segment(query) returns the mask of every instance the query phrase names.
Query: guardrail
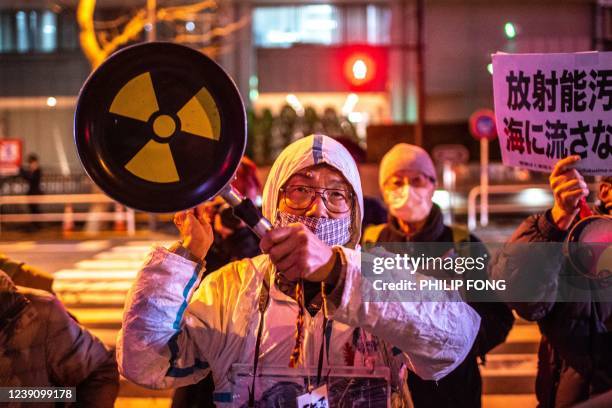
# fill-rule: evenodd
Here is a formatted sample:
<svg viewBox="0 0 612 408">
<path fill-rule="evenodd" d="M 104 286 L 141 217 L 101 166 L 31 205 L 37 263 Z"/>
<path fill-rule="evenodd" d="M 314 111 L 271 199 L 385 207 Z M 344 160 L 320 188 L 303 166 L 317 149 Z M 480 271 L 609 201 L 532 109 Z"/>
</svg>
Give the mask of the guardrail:
<svg viewBox="0 0 612 408">
<path fill-rule="evenodd" d="M 550 184 L 510 184 L 508 185 L 490 185 L 487 187 L 488 195 L 505 194 L 521 192 L 528 189 L 542 189 L 548 191 L 550 190 Z M 502 212 L 525 211 L 526 208 L 524 204 L 485 204 L 481 203 L 480 213 L 481 217 L 480 223 L 483 227 L 488 225 L 488 215 L 492 212 Z M 477 185 L 470 190 L 468 194 L 467 205 L 468 218 L 467 222 L 469 231 L 477 228 L 477 206 L 476 201 L 478 196 L 482 194 L 481 186 Z M 528 207 L 531 210 L 544 210 L 550 207 L 550 205 L 539 205 L 535 204 Z M 589 190 L 592 191 L 597 188 L 597 184 L 589 184 Z"/>
<path fill-rule="evenodd" d="M 551 187 L 546 184 L 513 184 L 509 185 L 487 185 L 488 195 L 516 193 L 532 188 L 548 189 Z M 476 199 L 482 193 L 482 189 L 480 185 L 477 185 L 470 190 L 468 194 L 467 206 L 468 218 L 467 222 L 469 231 L 477 228 L 477 216 Z M 488 204 L 482 205 L 482 202 L 480 207 L 481 223 L 482 226 L 488 226 L 488 215 L 491 211 L 496 212 L 496 211 L 511 212 L 516 208 L 521 207 L 517 204 Z"/>
<path fill-rule="evenodd" d="M 114 204 L 118 206 L 116 202 L 109 197 L 103 194 L 54 194 L 50 195 L 24 195 L 0 196 L 0 227 L 3 222 L 38 222 L 61 221 L 65 229 L 75 221 L 116 221 L 125 222 L 127 234 L 131 236 L 135 234 L 135 217 L 134 210 L 127 208 L 123 211 L 117 211 L 117 207 L 110 211 L 104 211 L 74 212 L 72 207 L 76 204 Z M 64 205 L 63 213 L 58 212 L 14 214 L 2 214 L 2 207 L 8 205 L 18 205 L 20 204 L 51 204 Z"/>
</svg>

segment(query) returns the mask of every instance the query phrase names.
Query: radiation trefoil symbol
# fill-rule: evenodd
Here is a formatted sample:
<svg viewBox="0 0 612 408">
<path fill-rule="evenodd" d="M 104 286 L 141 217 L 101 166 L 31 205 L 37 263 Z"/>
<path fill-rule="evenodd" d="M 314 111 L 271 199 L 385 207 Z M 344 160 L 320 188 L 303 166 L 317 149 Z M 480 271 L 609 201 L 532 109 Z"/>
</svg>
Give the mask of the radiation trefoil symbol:
<svg viewBox="0 0 612 408">
<path fill-rule="evenodd" d="M 170 139 L 176 134 L 178 125 L 176 120 L 169 114 L 159 114 L 159 107 L 149 71 L 132 79 L 121 88 L 113 100 L 109 112 L 118 115 L 144 122 L 148 126 L 152 126 L 152 130 L 158 141 L 153 137 L 143 146 L 125 166 L 128 171 L 138 177 L 151 182 L 160 183 L 172 183 L 180 180 L 169 144 Z M 220 117 L 216 104 L 207 89 L 202 87 L 176 114 L 180 121 L 180 130 L 198 136 L 218 141 L 220 137 Z M 150 124 L 153 115 L 157 115 Z"/>
</svg>

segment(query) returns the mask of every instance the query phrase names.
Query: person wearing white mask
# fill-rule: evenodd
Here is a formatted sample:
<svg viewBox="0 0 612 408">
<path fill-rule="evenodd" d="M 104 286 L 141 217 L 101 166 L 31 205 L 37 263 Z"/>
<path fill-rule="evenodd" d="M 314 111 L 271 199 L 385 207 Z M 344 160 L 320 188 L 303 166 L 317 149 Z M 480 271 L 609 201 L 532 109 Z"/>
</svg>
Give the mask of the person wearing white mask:
<svg viewBox="0 0 612 408">
<path fill-rule="evenodd" d="M 457 248 L 465 250 L 466 246 L 457 245 L 463 242 L 480 243 L 478 239 L 462 227 L 444 225 L 441 210 L 432 200 L 437 180 L 436 169 L 428 153 L 419 146 L 403 143 L 394 146 L 381 160 L 379 171 L 379 187 L 389 211 L 388 223 L 366 227 L 362 240 L 363 244 L 408 243 L 440 243 L 428 246 L 426 251 L 434 251 L 433 256 L 444 256 Z M 408 384 L 415 408 L 480 407 L 482 386 L 478 365 L 478 357 L 483 362 L 487 352 L 504 341 L 514 322 L 514 318 L 508 307 L 502 303 L 468 302 L 481 316 L 481 323 L 479 335 L 470 353 L 460 366 L 440 381 L 429 381 L 413 371 L 409 371 Z M 470 256 L 476 257 L 480 251 L 486 251 L 485 247 L 475 244 L 469 246 Z M 465 273 L 461 277 L 472 279 L 486 279 L 486 272 L 477 275 Z M 420 251 L 425 247 L 406 244 L 401 247 L 406 251 Z M 393 245 L 386 248 L 396 252 L 400 250 L 399 245 Z"/>
<path fill-rule="evenodd" d="M 296 141 L 283 150 L 270 170 L 263 192 L 263 215 L 276 225 L 261 240 L 262 255 L 233 262 L 210 274 L 200 283 L 205 267 L 202 261 L 212 242 L 211 227 L 198 211 L 191 210 L 176 214 L 175 220 L 183 240 L 170 249 L 154 248 L 139 273 L 126 301 L 122 329 L 118 337 L 117 357 L 121 373 L 130 380 L 148 388 L 171 388 L 193 383 L 213 372 L 216 407 L 235 406 L 237 395 L 233 391 L 232 369 L 238 364 L 260 367 L 287 367 L 289 362 L 321 372 L 321 367 L 346 366 L 367 368 L 390 367 L 392 378 L 399 379 L 408 367 L 426 379 L 439 380 L 456 368 L 470 351 L 480 324 L 480 317 L 469 305 L 460 301 L 426 302 L 367 302 L 362 284 L 360 243 L 363 206 L 361 183 L 356 164 L 346 149 L 336 141 L 324 135 L 313 135 Z M 270 393 L 253 383 L 250 406 L 296 406 L 293 386 L 273 394 L 282 400 L 260 402 Z M 408 407 L 409 401 L 404 380 L 393 380 L 393 407 Z M 294 299 L 298 281 L 303 290 L 303 306 Z M 370 406 L 387 406 L 386 399 L 382 404 L 371 401 Z"/>
</svg>

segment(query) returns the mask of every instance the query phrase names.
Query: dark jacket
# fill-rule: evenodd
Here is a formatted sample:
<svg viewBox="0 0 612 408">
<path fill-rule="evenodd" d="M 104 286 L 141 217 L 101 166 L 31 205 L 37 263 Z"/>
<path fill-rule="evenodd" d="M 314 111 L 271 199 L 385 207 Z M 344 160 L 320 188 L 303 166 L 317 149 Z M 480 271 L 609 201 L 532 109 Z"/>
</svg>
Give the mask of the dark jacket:
<svg viewBox="0 0 612 408">
<path fill-rule="evenodd" d="M 557 229 L 552 220 L 549 210 L 545 213 L 530 216 L 521 224 L 499 254 L 492 260 L 490 272 L 494 279 L 506 279 L 509 288 L 512 282 L 529 282 L 532 292 L 528 294 L 530 302 L 509 303 L 521 317 L 538 323 L 542 336 L 538 358 L 538 371 L 536 383 L 536 392 L 540 407 L 570 406 L 587 399 L 591 396 L 612 389 L 612 303 L 598 302 L 586 292 L 575 302 L 557 302 L 561 289 L 567 296 L 566 278 L 572 278 L 572 284 L 587 288 L 593 283 L 574 272 L 560 249 L 569 232 Z M 526 243 L 558 243 L 550 246 L 551 250 L 547 250 L 545 245 L 534 246 L 528 255 L 523 248 Z M 537 258 L 546 258 L 534 268 Z M 516 294 L 507 294 L 515 300 L 519 299 Z"/>
<path fill-rule="evenodd" d="M 16 288 L 5 273 L 0 272 L 0 387 L 76 387 L 76 404 L 66 404 L 66 406 L 99 407 L 113 407 L 119 389 L 119 378 L 114 353 L 106 348 L 101 342 L 72 319 L 58 299 L 47 292 L 32 289 Z M 51 403 L 36 406 L 55 406 Z"/>
<path fill-rule="evenodd" d="M 207 271 L 212 271 L 216 270 L 226 265 L 231 262 L 242 259 L 255 257 L 261 253 L 259 246 L 259 238 L 247 227 L 242 227 L 234 230 L 231 234 L 224 239 L 215 233 L 215 240 L 213 245 L 210 249 L 205 258 Z"/>
<path fill-rule="evenodd" d="M 362 230 L 364 230 L 367 226 L 372 225 L 376 225 L 380 224 L 385 223 L 388 217 L 388 214 L 386 209 L 379 199 L 374 197 L 368 196 L 363 196 L 364 206 L 364 211 L 362 223 Z"/>
<path fill-rule="evenodd" d="M 480 407 L 482 386 L 480 374 L 478 367 L 478 356 L 484 363 L 484 358 L 487 352 L 504 341 L 514 322 L 514 318 L 509 308 L 503 303 L 468 302 L 479 314 L 481 318 L 481 325 L 479 333 L 473 348 L 462 364 L 440 381 L 426 381 L 409 371 L 408 382 L 415 408 L 431 407 L 440 408 L 449 408 Z M 414 234 L 407 236 L 401 231 L 395 218 L 391 217 L 378 236 L 377 243 L 394 242 L 419 242 L 448 243 L 448 246 L 436 246 L 437 256 L 442 256 L 448 250 L 454 249 L 457 243 L 453 230 L 458 228 L 444 225 L 441 211 L 438 206 L 434 204 L 424 227 Z M 465 232 L 463 242 L 481 242 L 478 238 Z M 463 278 L 478 279 L 486 279 L 486 274 L 484 270 L 481 276 L 477 276 L 464 274 Z"/>
</svg>

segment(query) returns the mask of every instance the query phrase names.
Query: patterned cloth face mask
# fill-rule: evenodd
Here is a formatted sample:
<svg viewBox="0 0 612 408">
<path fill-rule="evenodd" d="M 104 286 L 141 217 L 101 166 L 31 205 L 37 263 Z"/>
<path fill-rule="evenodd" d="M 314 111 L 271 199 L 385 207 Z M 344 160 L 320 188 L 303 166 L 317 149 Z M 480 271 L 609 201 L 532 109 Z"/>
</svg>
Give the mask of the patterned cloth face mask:
<svg viewBox="0 0 612 408">
<path fill-rule="evenodd" d="M 341 246 L 347 244 L 350 240 L 351 216 L 338 219 L 319 217 L 312 217 L 300 215 L 296 215 L 281 211 L 278 211 L 274 227 L 283 227 L 293 223 L 300 223 L 304 225 L 318 237 L 323 242 L 329 246 Z"/>
</svg>

